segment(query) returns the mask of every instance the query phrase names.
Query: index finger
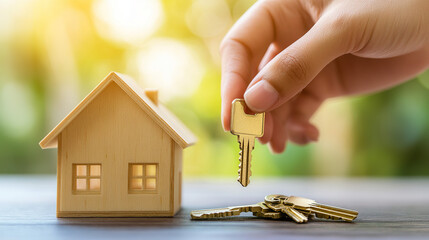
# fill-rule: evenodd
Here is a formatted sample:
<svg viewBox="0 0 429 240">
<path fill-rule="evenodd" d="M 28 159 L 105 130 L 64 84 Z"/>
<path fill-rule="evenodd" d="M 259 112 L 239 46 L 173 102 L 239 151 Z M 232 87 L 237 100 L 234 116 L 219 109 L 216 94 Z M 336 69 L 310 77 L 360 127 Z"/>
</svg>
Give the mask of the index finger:
<svg viewBox="0 0 429 240">
<path fill-rule="evenodd" d="M 230 131 L 230 121 L 231 103 L 236 98 L 243 98 L 243 95 L 248 85 L 256 73 L 258 66 L 268 47 L 274 38 L 274 25 L 272 16 L 267 5 L 269 1 L 263 1 L 255 4 L 241 17 L 228 33 L 222 42 L 220 50 L 222 66 L 221 94 L 222 104 L 222 123 L 225 131 Z"/>
</svg>

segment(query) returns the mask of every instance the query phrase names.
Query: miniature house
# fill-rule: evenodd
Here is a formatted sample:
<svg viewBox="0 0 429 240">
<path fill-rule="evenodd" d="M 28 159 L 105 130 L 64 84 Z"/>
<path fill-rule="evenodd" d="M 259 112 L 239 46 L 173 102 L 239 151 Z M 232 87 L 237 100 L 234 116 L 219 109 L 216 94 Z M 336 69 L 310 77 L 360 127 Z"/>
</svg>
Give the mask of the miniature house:
<svg viewBox="0 0 429 240">
<path fill-rule="evenodd" d="M 57 174 L 57 217 L 128 217 L 151 216 L 173 216 L 181 207 L 182 149 L 194 144 L 197 138 L 172 114 L 162 105 L 158 103 L 157 92 L 153 90 L 143 91 L 135 81 L 128 76 L 112 72 L 39 143 L 42 149 L 58 147 Z"/>
</svg>

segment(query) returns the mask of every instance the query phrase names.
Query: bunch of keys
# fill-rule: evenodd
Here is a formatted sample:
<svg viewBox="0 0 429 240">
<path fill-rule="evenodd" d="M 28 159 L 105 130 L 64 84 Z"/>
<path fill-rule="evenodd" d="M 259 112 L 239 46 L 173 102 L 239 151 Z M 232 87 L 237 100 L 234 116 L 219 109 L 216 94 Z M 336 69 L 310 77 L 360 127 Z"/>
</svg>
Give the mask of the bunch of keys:
<svg viewBox="0 0 429 240">
<path fill-rule="evenodd" d="M 250 183 L 251 169 L 251 160 L 252 156 L 251 153 L 254 148 L 255 138 L 262 137 L 264 133 L 264 129 L 265 113 L 260 113 L 252 115 L 245 112 L 246 105 L 243 99 L 236 99 L 232 102 L 231 119 L 231 124 L 230 129 L 231 133 L 238 136 L 238 140 L 240 148 L 240 161 L 238 173 L 238 180 L 243 187 L 245 187 Z"/>
<path fill-rule="evenodd" d="M 252 212 L 254 216 L 271 219 L 291 219 L 298 223 L 306 223 L 310 218 L 314 217 L 333 220 L 342 220 L 347 222 L 351 222 L 357 217 L 358 213 L 357 211 L 334 207 L 317 203 L 313 200 L 305 198 L 292 196 L 288 196 L 277 194 L 265 196 L 265 201 L 256 204 L 223 208 L 215 209 L 201 210 L 191 211 L 191 219 L 214 219 L 239 215 L 243 212 Z"/>
<path fill-rule="evenodd" d="M 281 194 L 273 194 L 265 197 L 265 202 L 268 207 L 273 210 L 277 212 L 282 212 L 292 218 L 295 222 L 299 223 L 303 223 L 308 221 L 308 216 L 314 216 L 318 218 L 328 219 L 335 220 L 342 220 L 347 222 L 351 222 L 357 217 L 358 213 L 357 211 L 340 208 L 322 204 L 320 204 L 313 200 L 301 197 L 280 195 Z"/>
</svg>

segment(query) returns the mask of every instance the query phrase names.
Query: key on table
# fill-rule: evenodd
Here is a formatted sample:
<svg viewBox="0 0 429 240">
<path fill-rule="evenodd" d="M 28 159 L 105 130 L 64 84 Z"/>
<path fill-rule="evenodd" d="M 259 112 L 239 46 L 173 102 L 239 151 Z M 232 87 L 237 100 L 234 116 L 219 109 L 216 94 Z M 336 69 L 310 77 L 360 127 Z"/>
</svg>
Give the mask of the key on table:
<svg viewBox="0 0 429 240">
<path fill-rule="evenodd" d="M 230 207 L 214 209 L 198 210 L 192 211 L 191 214 L 191 218 L 194 219 L 202 219 L 219 218 L 232 216 L 236 216 L 243 212 L 262 213 L 268 212 L 271 210 L 262 202 L 257 204 L 238 206 Z"/>
<path fill-rule="evenodd" d="M 353 221 L 357 217 L 358 213 L 357 211 L 340 208 L 327 205 L 320 204 L 313 200 L 305 198 L 292 196 L 278 195 L 269 195 L 265 197 L 265 202 L 272 203 L 283 203 L 284 205 L 291 206 L 295 209 L 301 211 L 311 213 L 315 213 L 316 217 L 330 219 L 338 220 L 340 219 L 349 222 Z"/>
<path fill-rule="evenodd" d="M 288 216 L 280 212 L 270 211 L 272 212 L 254 212 L 253 215 L 260 218 L 271 219 L 275 219 L 275 220 L 284 218 L 288 218 Z"/>
<path fill-rule="evenodd" d="M 291 206 L 286 205 L 281 202 L 277 203 L 269 202 L 265 202 L 266 205 L 271 209 L 277 212 L 281 212 L 285 214 L 289 217 L 293 219 L 296 223 L 304 223 L 308 221 L 308 218 L 302 213 L 295 209 Z"/>
<path fill-rule="evenodd" d="M 240 154 L 240 163 L 238 173 L 239 175 L 238 180 L 244 188 L 250 183 L 249 179 L 251 175 L 251 152 L 254 147 L 255 137 L 262 137 L 264 133 L 264 125 L 265 113 L 260 113 L 252 115 L 245 113 L 245 103 L 243 99 L 236 99 L 232 102 L 231 119 L 231 133 L 238 136 L 238 141 L 241 149 Z"/>
<path fill-rule="evenodd" d="M 253 215 L 259 217 L 259 218 L 272 219 L 282 219 L 289 218 L 287 215 L 281 212 L 277 212 L 269 208 L 265 202 L 258 203 L 263 207 L 263 210 L 259 212 L 253 212 Z"/>
</svg>

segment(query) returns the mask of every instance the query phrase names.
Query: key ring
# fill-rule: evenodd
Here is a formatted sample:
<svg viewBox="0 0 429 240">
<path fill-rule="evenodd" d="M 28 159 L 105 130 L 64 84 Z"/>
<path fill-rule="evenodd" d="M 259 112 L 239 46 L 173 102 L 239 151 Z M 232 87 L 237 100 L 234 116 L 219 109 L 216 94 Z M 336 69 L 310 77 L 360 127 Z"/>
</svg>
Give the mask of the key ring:
<svg viewBox="0 0 429 240">
<path fill-rule="evenodd" d="M 290 197 L 284 195 L 278 194 L 272 194 L 270 195 L 265 196 L 265 199 L 264 197 L 265 202 L 270 203 L 277 204 L 282 203 Z"/>
</svg>

